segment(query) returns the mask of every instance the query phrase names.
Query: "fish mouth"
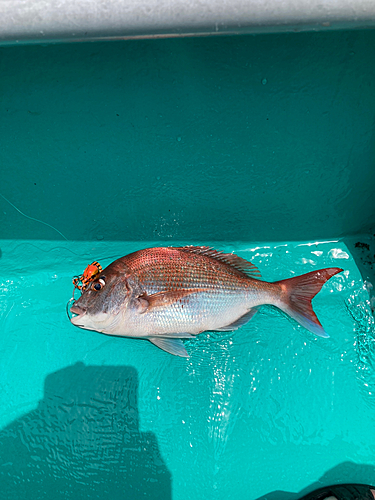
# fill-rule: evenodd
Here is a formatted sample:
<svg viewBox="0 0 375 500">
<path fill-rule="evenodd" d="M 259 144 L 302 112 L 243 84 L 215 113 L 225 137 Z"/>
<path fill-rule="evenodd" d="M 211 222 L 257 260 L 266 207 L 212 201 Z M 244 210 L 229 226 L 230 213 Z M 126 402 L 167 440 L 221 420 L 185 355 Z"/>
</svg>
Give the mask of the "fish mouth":
<svg viewBox="0 0 375 500">
<path fill-rule="evenodd" d="M 70 308 L 70 312 L 74 315 L 76 315 L 70 318 L 71 323 L 77 326 L 81 326 L 80 325 L 79 323 L 81 319 L 87 312 L 88 311 L 84 309 L 79 306 L 75 305 L 74 305 Z"/>
</svg>

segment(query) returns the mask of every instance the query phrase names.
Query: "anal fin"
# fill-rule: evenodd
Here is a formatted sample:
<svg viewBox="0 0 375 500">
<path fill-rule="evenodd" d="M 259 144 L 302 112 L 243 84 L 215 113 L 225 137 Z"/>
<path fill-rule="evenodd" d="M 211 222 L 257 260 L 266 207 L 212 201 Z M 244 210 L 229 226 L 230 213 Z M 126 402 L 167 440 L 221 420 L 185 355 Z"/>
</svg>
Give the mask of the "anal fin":
<svg viewBox="0 0 375 500">
<path fill-rule="evenodd" d="M 258 311 L 259 307 L 253 307 L 253 308 L 249 310 L 249 311 L 239 318 L 234 322 L 230 324 L 220 328 L 217 328 L 216 331 L 230 331 L 235 330 L 239 328 L 244 325 L 251 320 L 256 313 Z"/>
<path fill-rule="evenodd" d="M 182 341 L 182 340 L 174 338 L 170 339 L 167 338 L 151 337 L 147 339 L 155 345 L 161 349 L 173 355 L 183 357 L 189 357 L 187 352 Z"/>
</svg>

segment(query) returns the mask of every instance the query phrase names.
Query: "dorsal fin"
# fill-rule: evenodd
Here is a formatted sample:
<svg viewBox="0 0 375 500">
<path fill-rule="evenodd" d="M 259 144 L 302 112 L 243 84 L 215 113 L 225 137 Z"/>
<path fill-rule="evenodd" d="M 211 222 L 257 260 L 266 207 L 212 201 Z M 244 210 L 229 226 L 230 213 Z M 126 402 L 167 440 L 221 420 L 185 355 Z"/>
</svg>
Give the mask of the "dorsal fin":
<svg viewBox="0 0 375 500">
<path fill-rule="evenodd" d="M 259 270 L 255 265 L 248 261 L 234 254 L 230 253 L 225 253 L 218 251 L 211 247 L 205 246 L 187 246 L 183 247 L 180 247 L 177 249 L 187 252 L 203 255 L 214 259 L 224 263 L 228 265 L 247 276 L 252 278 L 261 279 L 261 274 Z"/>
</svg>

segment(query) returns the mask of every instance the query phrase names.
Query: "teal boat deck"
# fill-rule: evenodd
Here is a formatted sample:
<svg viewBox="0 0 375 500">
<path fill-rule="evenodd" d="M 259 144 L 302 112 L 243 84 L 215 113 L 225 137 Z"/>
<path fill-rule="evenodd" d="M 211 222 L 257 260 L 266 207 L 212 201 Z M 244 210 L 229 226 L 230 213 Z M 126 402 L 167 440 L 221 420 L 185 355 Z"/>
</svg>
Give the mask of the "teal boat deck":
<svg viewBox="0 0 375 500">
<path fill-rule="evenodd" d="M 293 34 L 0 47 L 0 170 L 0 364 L 0 498 L 13 499 L 151 499 L 196 500 L 207 499 L 292 500 L 317 487 L 340 482 L 375 483 L 375 419 L 374 328 L 372 288 L 374 281 L 375 99 L 374 30 Z M 103 267 L 118 257 L 149 245 L 211 245 L 219 250 L 232 251 L 256 264 L 265 280 L 277 280 L 325 267 L 342 267 L 345 271 L 332 278 L 312 302 L 330 339 L 317 338 L 273 308 L 265 306 L 247 325 L 234 332 L 206 332 L 185 343 L 190 358 L 175 358 L 143 340 L 117 338 L 75 328 L 68 320 L 65 307 L 73 292 L 72 278 L 96 259 Z"/>
</svg>

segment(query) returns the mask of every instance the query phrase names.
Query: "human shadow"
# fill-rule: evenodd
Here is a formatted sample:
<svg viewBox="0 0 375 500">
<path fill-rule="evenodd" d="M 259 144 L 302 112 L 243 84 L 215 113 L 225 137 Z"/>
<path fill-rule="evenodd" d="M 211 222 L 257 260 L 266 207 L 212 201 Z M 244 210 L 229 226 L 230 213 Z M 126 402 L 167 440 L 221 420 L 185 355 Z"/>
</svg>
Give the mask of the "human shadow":
<svg viewBox="0 0 375 500">
<path fill-rule="evenodd" d="M 338 484 L 351 483 L 375 485 L 375 467 L 371 465 L 359 464 L 348 461 L 346 461 L 330 469 L 316 482 L 297 493 L 282 491 L 274 491 L 259 498 L 256 500 L 297 500 L 302 498 L 309 493 L 323 487 Z"/>
<path fill-rule="evenodd" d="M 110 500 L 160 499 L 171 500 L 171 476 L 159 452 L 156 436 L 150 432 L 139 432 L 139 415 L 137 399 L 138 377 L 135 368 L 128 366 L 86 366 L 81 362 L 46 376 L 44 396 L 35 410 L 16 420 L 0 431 L 0 498 L 10 500 L 51 500 L 89 500 L 93 499 Z"/>
</svg>

